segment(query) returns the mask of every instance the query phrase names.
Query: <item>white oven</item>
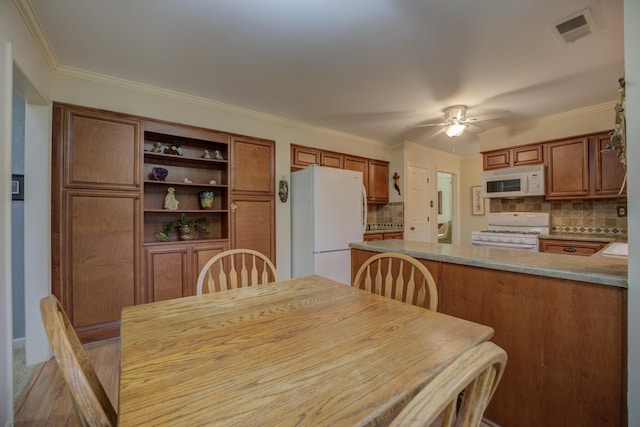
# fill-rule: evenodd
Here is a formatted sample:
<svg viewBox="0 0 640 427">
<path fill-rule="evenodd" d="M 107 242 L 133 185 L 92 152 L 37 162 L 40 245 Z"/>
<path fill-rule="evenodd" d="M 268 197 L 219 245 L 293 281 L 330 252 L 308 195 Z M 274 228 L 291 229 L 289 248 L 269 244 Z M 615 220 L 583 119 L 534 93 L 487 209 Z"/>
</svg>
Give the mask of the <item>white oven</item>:
<svg viewBox="0 0 640 427">
<path fill-rule="evenodd" d="M 482 196 L 489 198 L 505 198 L 514 197 L 537 196 L 545 194 L 545 180 L 544 165 L 537 165 L 533 166 L 524 166 L 486 171 L 482 173 Z"/>
<path fill-rule="evenodd" d="M 542 212 L 500 212 L 500 213 L 488 213 L 489 226 L 487 230 L 477 231 L 472 232 L 472 245 L 476 246 L 495 247 L 521 250 L 526 251 L 539 251 L 539 234 L 549 234 L 549 214 Z"/>
</svg>

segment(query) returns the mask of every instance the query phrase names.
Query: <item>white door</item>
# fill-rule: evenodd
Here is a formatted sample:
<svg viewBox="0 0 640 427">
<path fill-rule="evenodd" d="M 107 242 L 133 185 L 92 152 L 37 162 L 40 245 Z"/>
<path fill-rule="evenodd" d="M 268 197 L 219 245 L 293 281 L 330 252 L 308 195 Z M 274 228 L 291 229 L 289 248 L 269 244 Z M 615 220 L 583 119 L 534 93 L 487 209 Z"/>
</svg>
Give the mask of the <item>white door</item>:
<svg viewBox="0 0 640 427">
<path fill-rule="evenodd" d="M 429 179 L 429 168 L 419 165 L 409 163 L 407 171 L 408 180 L 406 204 L 407 212 L 407 223 L 405 227 L 405 232 L 407 240 L 431 242 L 430 221 L 431 201 Z"/>
</svg>

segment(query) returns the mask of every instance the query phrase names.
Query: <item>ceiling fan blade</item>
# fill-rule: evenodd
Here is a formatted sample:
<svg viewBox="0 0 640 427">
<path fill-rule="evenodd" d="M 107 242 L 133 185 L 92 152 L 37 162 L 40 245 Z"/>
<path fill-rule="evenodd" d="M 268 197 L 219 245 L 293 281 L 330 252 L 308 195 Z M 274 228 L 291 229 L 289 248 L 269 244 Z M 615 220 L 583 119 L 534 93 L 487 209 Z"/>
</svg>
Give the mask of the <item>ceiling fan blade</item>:
<svg viewBox="0 0 640 427">
<path fill-rule="evenodd" d="M 446 128 L 442 127 L 444 128 L 442 128 L 435 132 L 426 139 L 429 140 L 430 140 L 441 134 L 445 132 Z"/>
<path fill-rule="evenodd" d="M 492 120 L 506 117 L 510 115 L 510 111 L 496 111 L 498 112 L 488 113 L 486 114 L 473 117 L 469 117 L 463 120 L 468 123 L 469 123 L 488 120 Z"/>
<path fill-rule="evenodd" d="M 441 122 L 443 123 L 436 123 L 420 124 L 412 126 L 413 127 L 426 127 L 441 126 L 445 126 L 449 124 L 445 122 Z"/>
</svg>

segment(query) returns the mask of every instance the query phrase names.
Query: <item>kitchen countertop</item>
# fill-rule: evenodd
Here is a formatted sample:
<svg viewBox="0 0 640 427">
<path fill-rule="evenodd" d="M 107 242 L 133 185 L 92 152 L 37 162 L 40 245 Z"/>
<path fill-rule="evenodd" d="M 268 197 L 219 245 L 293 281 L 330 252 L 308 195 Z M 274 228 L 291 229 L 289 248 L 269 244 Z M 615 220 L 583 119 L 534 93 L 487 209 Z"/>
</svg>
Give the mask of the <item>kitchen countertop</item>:
<svg viewBox="0 0 640 427">
<path fill-rule="evenodd" d="M 403 240 L 382 240 L 380 241 L 350 243 L 351 248 L 377 252 L 391 252 L 402 253 L 417 258 L 485 268 L 599 284 L 621 287 L 627 288 L 628 284 L 628 265 L 626 258 L 602 256 L 601 252 L 588 256 L 561 255 L 549 253 L 531 252 L 489 247 L 480 247 L 465 245 L 431 243 Z"/>
</svg>

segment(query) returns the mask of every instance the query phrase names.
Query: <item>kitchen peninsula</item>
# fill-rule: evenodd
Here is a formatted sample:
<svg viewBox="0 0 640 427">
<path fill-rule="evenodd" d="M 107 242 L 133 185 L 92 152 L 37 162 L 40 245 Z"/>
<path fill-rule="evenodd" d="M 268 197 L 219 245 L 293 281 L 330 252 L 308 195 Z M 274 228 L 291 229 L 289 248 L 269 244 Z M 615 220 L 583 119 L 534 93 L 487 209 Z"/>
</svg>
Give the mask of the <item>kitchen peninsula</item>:
<svg viewBox="0 0 640 427">
<path fill-rule="evenodd" d="M 485 415 L 491 420 L 503 426 L 576 425 L 626 425 L 626 354 L 627 260 L 598 254 L 581 257 L 462 245 L 439 244 L 400 240 L 369 241 L 352 244 L 352 276 L 366 259 L 380 252 L 402 253 L 419 259 L 431 272 L 438 286 L 440 312 L 490 326 L 495 330 L 494 342 L 506 350 L 509 358 L 503 379 Z"/>
</svg>

